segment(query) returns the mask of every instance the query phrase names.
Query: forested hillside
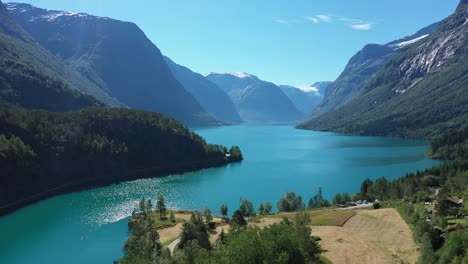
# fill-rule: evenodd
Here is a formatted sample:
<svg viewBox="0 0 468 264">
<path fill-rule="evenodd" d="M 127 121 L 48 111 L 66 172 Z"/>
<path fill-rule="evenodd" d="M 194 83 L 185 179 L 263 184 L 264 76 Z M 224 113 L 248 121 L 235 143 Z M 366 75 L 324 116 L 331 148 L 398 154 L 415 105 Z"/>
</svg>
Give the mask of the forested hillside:
<svg viewBox="0 0 468 264">
<path fill-rule="evenodd" d="M 459 130 L 444 134 L 443 135 L 432 140 L 431 145 L 429 150 L 429 154 L 431 157 L 439 159 L 454 160 L 458 159 L 463 160 L 468 160 L 468 127 L 464 128 L 466 129 Z"/>
<path fill-rule="evenodd" d="M 0 179 L 0 214 L 36 200 L 55 194 L 80 188 L 146 177 L 153 177 L 217 166 L 242 159 L 239 148 L 234 147 L 229 151 L 223 146 L 206 144 L 205 140 L 173 119 L 167 118 L 157 113 L 125 109 L 94 107 L 73 112 L 55 113 L 37 110 L 26 110 L 3 104 L 0 107 L 0 165 L 2 172 Z M 227 153 L 231 154 L 228 158 Z"/>
</svg>

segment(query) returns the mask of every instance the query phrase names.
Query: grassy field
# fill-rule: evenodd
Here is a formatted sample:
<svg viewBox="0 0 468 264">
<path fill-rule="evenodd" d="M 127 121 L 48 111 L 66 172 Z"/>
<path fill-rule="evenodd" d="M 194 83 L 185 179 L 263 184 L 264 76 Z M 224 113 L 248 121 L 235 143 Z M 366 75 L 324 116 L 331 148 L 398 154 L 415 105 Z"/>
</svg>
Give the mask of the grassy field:
<svg viewBox="0 0 468 264">
<path fill-rule="evenodd" d="M 323 255 L 334 263 L 356 263 L 363 264 L 370 263 L 374 264 L 385 263 L 415 263 L 419 255 L 418 246 L 414 243 L 410 229 L 395 209 L 390 208 L 375 210 L 355 210 L 356 215 L 348 220 L 342 227 L 338 226 L 312 226 L 312 234 L 321 238 L 320 244 L 327 251 Z"/>
<path fill-rule="evenodd" d="M 311 225 L 316 226 L 342 226 L 352 217 L 357 214 L 355 210 L 316 210 L 314 211 L 305 211 L 309 214 L 311 221 Z M 285 217 L 290 218 L 294 218 L 295 213 L 281 213 L 269 216 L 269 217 L 280 218 Z"/>
<path fill-rule="evenodd" d="M 312 235 L 321 237 L 320 245 L 327 251 L 322 255 L 332 263 L 357 263 L 361 264 L 398 263 L 415 263 L 419 255 L 418 246 L 414 243 L 410 229 L 395 209 L 390 208 L 375 210 L 324 210 L 306 211 L 311 220 Z M 183 223 L 190 219 L 190 213 L 175 213 L 176 223 L 159 220 L 158 216 L 154 215 L 156 223 L 159 227 L 160 240 L 166 246 L 180 236 Z M 248 224 L 262 228 L 282 221 L 282 217 L 294 218 L 295 213 L 280 213 L 252 219 Z M 210 241 L 215 243 L 222 229 L 228 234 L 230 226 L 218 218 L 213 219 L 217 224 L 216 230 L 212 230 Z"/>
</svg>

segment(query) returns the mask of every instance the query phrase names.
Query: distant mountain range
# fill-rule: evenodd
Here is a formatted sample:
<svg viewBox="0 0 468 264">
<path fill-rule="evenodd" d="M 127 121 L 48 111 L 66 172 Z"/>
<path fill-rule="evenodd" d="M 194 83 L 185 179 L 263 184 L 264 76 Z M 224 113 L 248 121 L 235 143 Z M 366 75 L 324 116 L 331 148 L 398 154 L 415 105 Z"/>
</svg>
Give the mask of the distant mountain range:
<svg viewBox="0 0 468 264">
<path fill-rule="evenodd" d="M 190 125 L 202 125 L 217 124 L 215 118 L 207 113 L 197 101 L 173 76 L 160 51 L 135 24 L 102 17 L 98 17 L 82 13 L 46 10 L 26 4 L 12 3 L 7 3 L 6 7 L 11 14 L 28 33 L 32 35 L 37 42 L 58 58 L 64 60 L 70 67 L 81 75 L 81 80 L 85 79 L 87 89 L 80 89 L 85 92 L 110 105 L 123 105 L 133 108 L 160 112 Z"/>
<path fill-rule="evenodd" d="M 368 81 L 366 75 L 357 78 L 362 83 L 356 87 L 358 91 L 349 86 L 341 86 L 343 93 L 347 89 L 351 89 L 355 95 L 339 101 L 334 107 L 329 107 L 329 111 L 303 123 L 298 127 L 310 129 L 333 131 L 356 134 L 413 137 L 431 137 L 438 135 L 447 130 L 463 128 L 468 122 L 468 19 L 468 5 L 466 0 L 461 2 L 455 13 L 442 21 L 437 25 L 432 25 L 414 38 L 406 38 L 401 41 L 392 42 L 384 47 L 376 48 L 387 52 L 377 52 L 378 56 L 373 56 L 382 59 L 382 53 L 389 57 L 384 59 L 383 66 L 371 67 L 372 71 L 377 70 Z M 328 105 L 331 98 L 340 92 L 335 81 L 329 88 L 322 108 Z M 350 61 L 360 61 L 359 65 L 365 64 L 369 60 L 357 60 L 366 53 L 361 51 Z M 354 75 L 345 71 L 338 80 L 360 75 Z M 428 35 L 436 26 L 438 27 L 433 33 Z"/>
<path fill-rule="evenodd" d="M 241 123 L 242 120 L 229 96 L 215 84 L 211 82 L 204 76 L 174 62 L 169 57 L 164 57 L 165 60 L 176 79 L 183 85 L 185 89 L 195 97 L 202 106 L 205 109 L 217 119 L 226 123 L 233 124 Z"/>
<path fill-rule="evenodd" d="M 437 29 L 439 23 L 435 23 L 405 38 L 399 39 L 383 45 L 377 44 L 368 44 L 350 59 L 344 70 L 340 75 L 329 87 L 322 102 L 312 112 L 311 116 L 317 116 L 329 111 L 333 110 L 345 104 L 361 93 L 367 83 L 376 72 L 382 68 L 385 64 L 399 49 L 426 37 Z"/>
<path fill-rule="evenodd" d="M 236 107 L 242 119 L 249 123 L 260 123 L 264 124 L 281 123 L 294 123 L 299 121 L 303 118 L 303 114 L 298 110 L 288 97 L 279 87 L 272 83 L 264 81 L 253 75 L 245 73 L 209 73 L 206 78 L 220 87 L 224 92 L 228 94 Z"/>
<path fill-rule="evenodd" d="M 279 88 L 286 94 L 296 107 L 299 111 L 305 115 L 309 115 L 316 106 L 322 102 L 325 92 L 327 88 L 332 82 L 317 82 L 312 85 L 304 88 L 300 88 L 288 85 L 280 85 Z"/>
</svg>

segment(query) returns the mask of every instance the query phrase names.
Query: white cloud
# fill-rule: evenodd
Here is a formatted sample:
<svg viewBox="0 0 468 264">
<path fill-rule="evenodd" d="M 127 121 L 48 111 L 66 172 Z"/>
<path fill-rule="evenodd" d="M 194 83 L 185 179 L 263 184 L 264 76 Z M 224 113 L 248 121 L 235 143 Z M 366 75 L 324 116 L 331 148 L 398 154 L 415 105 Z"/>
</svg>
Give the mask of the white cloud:
<svg viewBox="0 0 468 264">
<path fill-rule="evenodd" d="M 372 23 L 366 23 L 362 24 L 353 24 L 350 26 L 354 29 L 359 30 L 370 30 L 372 27 Z"/>
<path fill-rule="evenodd" d="M 319 94 L 319 91 L 317 87 L 314 87 L 310 85 L 299 85 L 301 86 L 297 86 L 297 88 L 305 92 L 307 92 Z"/>
<path fill-rule="evenodd" d="M 319 19 L 312 17 L 303 17 L 306 19 L 313 22 L 314 23 L 319 23 Z"/>
<path fill-rule="evenodd" d="M 317 18 L 321 21 L 326 22 L 330 22 L 332 18 L 331 17 L 330 15 L 320 14 L 315 16 L 317 17 L 315 18 Z"/>
<path fill-rule="evenodd" d="M 285 20 L 281 19 L 275 19 L 275 22 L 283 24 L 287 24 L 289 23 Z"/>
<path fill-rule="evenodd" d="M 342 17 L 344 18 L 340 18 L 339 20 L 344 22 L 351 23 L 363 23 L 363 21 L 359 19 L 350 18 Z"/>
<path fill-rule="evenodd" d="M 346 17 L 341 17 L 333 15 L 319 14 L 311 17 L 307 16 L 302 16 L 303 21 L 306 20 L 316 23 L 329 22 L 336 21 L 348 26 L 353 29 L 358 30 L 368 30 L 372 29 L 373 25 L 376 23 L 359 19 L 358 19 Z M 285 22 L 289 24 L 289 22 L 285 21 L 283 22 Z"/>
</svg>

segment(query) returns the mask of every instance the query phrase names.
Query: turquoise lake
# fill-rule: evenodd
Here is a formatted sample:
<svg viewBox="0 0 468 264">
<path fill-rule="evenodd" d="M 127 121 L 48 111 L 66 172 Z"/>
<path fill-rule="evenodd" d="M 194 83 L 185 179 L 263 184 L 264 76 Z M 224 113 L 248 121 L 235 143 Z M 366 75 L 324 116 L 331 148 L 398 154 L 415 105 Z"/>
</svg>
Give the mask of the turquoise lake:
<svg viewBox="0 0 468 264">
<path fill-rule="evenodd" d="M 245 161 L 228 166 L 168 177 L 140 180 L 54 197 L 32 205 L 0 218 L 0 263 L 11 264 L 45 263 L 49 264 L 76 263 L 109 263 L 122 256 L 122 246 L 128 235 L 127 221 L 134 205 L 143 197 L 155 199 L 158 194 L 164 194 L 168 207 L 182 209 L 202 209 L 209 206 L 215 213 L 219 211 L 219 206 L 224 203 L 228 204 L 231 214 L 239 204 L 239 199 L 247 199 L 253 202 L 256 208 L 260 202 L 270 201 L 273 205 L 288 191 L 293 191 L 302 196 L 305 202 L 322 186 L 325 197 L 330 198 L 337 192 L 355 193 L 359 190 L 361 182 L 367 178 L 375 179 L 384 176 L 389 180 L 402 176 L 407 172 L 422 170 L 440 163 L 426 158 L 424 153 L 429 145 L 424 141 L 371 137 L 359 137 L 328 133 L 300 130 L 284 126 L 234 126 L 228 127 L 197 129 L 196 131 L 211 143 L 227 145 L 239 145 L 244 155 Z"/>
</svg>

